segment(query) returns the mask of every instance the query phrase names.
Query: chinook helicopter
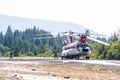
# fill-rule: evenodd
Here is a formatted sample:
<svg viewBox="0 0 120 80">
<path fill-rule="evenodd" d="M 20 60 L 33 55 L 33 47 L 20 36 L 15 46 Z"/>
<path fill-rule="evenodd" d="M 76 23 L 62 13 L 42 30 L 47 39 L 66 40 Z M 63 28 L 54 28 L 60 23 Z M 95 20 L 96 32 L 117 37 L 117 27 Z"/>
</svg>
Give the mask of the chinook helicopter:
<svg viewBox="0 0 120 80">
<path fill-rule="evenodd" d="M 91 51 L 89 44 L 87 42 L 87 38 L 91 40 L 108 46 L 111 45 L 107 43 L 99 40 L 92 37 L 90 36 L 93 35 L 101 35 L 99 34 L 90 34 L 89 30 L 85 30 L 87 31 L 84 33 L 72 32 L 70 31 L 61 33 L 65 35 L 66 35 L 67 39 L 64 41 L 64 45 L 62 49 L 62 54 L 61 59 L 66 59 L 64 58 L 73 59 L 74 58 L 79 59 L 80 56 L 86 56 L 86 59 L 90 59 Z M 74 36 L 78 36 L 79 37 L 77 41 L 74 41 Z"/>
<path fill-rule="evenodd" d="M 90 34 L 89 30 L 85 30 L 87 31 L 84 33 L 75 32 L 69 31 L 60 33 L 58 34 L 63 34 L 62 38 L 63 36 L 65 39 L 63 42 L 62 52 L 61 55 L 61 59 L 75 59 L 73 58 L 78 59 L 81 57 L 79 56 L 84 56 L 87 58 L 85 59 L 90 59 L 91 51 L 90 46 L 87 41 L 87 39 L 89 39 L 96 42 L 109 46 L 110 44 L 107 43 L 99 40 L 95 38 L 94 38 L 90 35 L 99 35 L 103 36 L 105 35 L 97 34 Z M 49 37 L 39 37 L 33 39 L 43 39 L 56 38 L 51 35 L 45 34 L 40 34 L 38 35 L 43 35 L 41 36 L 46 35 Z M 75 36 L 78 36 L 78 38 L 75 42 Z"/>
</svg>

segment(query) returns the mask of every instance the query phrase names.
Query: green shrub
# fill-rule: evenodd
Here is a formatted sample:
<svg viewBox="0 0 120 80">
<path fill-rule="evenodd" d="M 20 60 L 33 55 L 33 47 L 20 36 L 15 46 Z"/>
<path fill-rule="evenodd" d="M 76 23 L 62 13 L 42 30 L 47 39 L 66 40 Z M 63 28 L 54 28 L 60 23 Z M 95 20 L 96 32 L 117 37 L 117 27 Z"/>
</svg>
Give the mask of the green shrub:
<svg viewBox="0 0 120 80">
<path fill-rule="evenodd" d="M 2 57 L 2 53 L 0 51 L 0 57 Z"/>
</svg>

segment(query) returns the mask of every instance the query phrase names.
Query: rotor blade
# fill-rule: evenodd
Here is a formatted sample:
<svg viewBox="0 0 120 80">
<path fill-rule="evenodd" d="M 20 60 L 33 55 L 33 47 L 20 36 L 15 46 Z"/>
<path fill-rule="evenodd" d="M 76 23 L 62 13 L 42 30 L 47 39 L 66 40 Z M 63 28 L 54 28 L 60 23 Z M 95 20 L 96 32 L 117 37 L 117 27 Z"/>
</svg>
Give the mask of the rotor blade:
<svg viewBox="0 0 120 80">
<path fill-rule="evenodd" d="M 65 33 L 62 35 L 70 35 L 70 33 Z"/>
<path fill-rule="evenodd" d="M 82 36 L 79 34 L 74 34 L 74 36 Z"/>
<path fill-rule="evenodd" d="M 45 35 L 51 36 L 53 34 L 37 34 L 35 35 L 42 36 L 47 36 Z"/>
<path fill-rule="evenodd" d="M 39 37 L 37 38 L 33 38 L 36 39 L 51 39 L 56 37 Z"/>
<path fill-rule="evenodd" d="M 91 40 L 95 41 L 102 44 L 109 46 L 110 44 L 107 43 L 96 39 L 88 36 L 87 38 Z"/>
<path fill-rule="evenodd" d="M 59 33 L 61 34 L 65 34 L 70 32 L 68 31 L 64 32 Z"/>
<path fill-rule="evenodd" d="M 76 33 L 71 31 L 67 31 L 65 32 L 61 32 L 61 34 L 70 35 L 68 34 L 72 34 Z"/>
</svg>

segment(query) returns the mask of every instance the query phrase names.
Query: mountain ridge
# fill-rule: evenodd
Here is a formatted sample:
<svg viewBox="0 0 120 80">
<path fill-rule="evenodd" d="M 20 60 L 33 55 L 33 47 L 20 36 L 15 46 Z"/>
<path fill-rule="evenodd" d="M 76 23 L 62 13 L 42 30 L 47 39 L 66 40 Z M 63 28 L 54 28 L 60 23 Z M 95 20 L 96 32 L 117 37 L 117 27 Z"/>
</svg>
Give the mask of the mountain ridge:
<svg viewBox="0 0 120 80">
<path fill-rule="evenodd" d="M 28 18 L 20 17 L 12 16 L 0 15 L 0 32 L 1 30 L 4 34 L 6 30 L 9 25 L 10 25 L 13 31 L 17 29 L 21 31 L 23 31 L 28 28 L 33 28 L 33 26 L 39 27 L 39 29 L 43 29 L 44 30 L 49 31 L 53 34 L 55 35 L 60 32 L 71 31 L 69 30 L 76 32 L 80 32 L 84 33 L 87 28 L 84 27 L 84 26 L 74 23 L 66 22 L 58 21 L 48 20 L 36 19 Z M 91 33 L 95 33 L 95 32 L 89 29 Z"/>
</svg>

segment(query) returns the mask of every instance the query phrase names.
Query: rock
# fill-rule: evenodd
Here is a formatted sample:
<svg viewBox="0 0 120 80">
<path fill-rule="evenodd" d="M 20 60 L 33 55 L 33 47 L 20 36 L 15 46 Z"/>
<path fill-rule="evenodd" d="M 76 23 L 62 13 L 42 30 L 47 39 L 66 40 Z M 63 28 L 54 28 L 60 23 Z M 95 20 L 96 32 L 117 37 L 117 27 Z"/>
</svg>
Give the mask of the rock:
<svg viewBox="0 0 120 80">
<path fill-rule="evenodd" d="M 32 71 L 36 71 L 36 69 L 32 69 Z"/>
<path fill-rule="evenodd" d="M 56 77 L 58 75 L 56 74 L 52 74 L 52 76 Z"/>
<path fill-rule="evenodd" d="M 69 79 L 71 77 L 69 76 L 64 76 L 65 79 Z"/>
</svg>

